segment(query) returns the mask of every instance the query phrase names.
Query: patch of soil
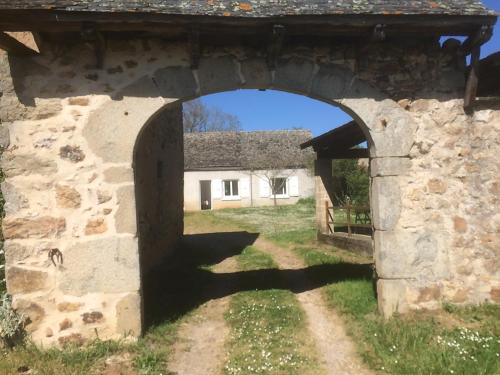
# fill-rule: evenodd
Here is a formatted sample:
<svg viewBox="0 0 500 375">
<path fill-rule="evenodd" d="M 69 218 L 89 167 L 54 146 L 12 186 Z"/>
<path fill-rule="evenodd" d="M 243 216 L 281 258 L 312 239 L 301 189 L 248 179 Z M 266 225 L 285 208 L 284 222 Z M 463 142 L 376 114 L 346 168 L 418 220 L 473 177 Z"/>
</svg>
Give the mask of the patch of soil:
<svg viewBox="0 0 500 375">
<path fill-rule="evenodd" d="M 230 295 L 226 297 L 210 300 L 198 308 L 195 314 L 189 317 L 181 324 L 178 334 L 179 340 L 174 344 L 173 353 L 168 367 L 169 371 L 179 375 L 217 375 L 221 373 L 227 358 L 225 347 L 226 340 L 229 335 L 229 329 L 223 316 L 229 307 Z M 234 257 L 230 257 L 218 264 L 213 269 L 213 273 L 228 273 L 237 271 L 237 264 Z M 231 288 L 231 285 L 219 285 L 219 288 Z"/>
<path fill-rule="evenodd" d="M 101 372 L 101 375 L 135 375 L 138 373 L 133 369 L 132 356 L 128 353 L 122 353 L 124 354 L 115 355 L 110 357 L 105 360 L 104 367 Z"/>
</svg>

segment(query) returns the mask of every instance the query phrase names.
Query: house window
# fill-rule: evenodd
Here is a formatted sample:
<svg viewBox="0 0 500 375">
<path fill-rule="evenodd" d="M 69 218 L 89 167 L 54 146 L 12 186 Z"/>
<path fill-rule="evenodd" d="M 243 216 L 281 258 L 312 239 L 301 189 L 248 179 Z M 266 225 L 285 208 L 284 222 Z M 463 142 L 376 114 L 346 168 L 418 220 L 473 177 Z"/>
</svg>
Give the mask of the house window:
<svg viewBox="0 0 500 375">
<path fill-rule="evenodd" d="M 271 186 L 272 184 L 273 195 L 278 196 L 287 196 L 287 179 L 285 178 L 274 178 L 273 177 Z"/>
<path fill-rule="evenodd" d="M 223 182 L 224 196 L 226 198 L 232 198 L 237 197 L 239 196 L 238 187 L 238 180 L 224 180 Z"/>
</svg>

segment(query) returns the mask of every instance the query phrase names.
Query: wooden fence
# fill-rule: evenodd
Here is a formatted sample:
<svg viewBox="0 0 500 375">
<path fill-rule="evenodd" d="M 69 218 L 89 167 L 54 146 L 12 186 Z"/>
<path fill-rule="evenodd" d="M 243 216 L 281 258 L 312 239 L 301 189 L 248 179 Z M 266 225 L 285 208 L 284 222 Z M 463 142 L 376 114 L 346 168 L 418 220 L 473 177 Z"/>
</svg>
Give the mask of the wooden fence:
<svg viewBox="0 0 500 375">
<path fill-rule="evenodd" d="M 351 236 L 356 228 L 363 228 L 372 229 L 370 210 L 369 206 L 347 204 L 342 206 L 330 206 L 327 200 L 325 203 L 326 219 L 329 235 L 335 232 L 335 227 L 346 227 L 348 235 Z"/>
</svg>

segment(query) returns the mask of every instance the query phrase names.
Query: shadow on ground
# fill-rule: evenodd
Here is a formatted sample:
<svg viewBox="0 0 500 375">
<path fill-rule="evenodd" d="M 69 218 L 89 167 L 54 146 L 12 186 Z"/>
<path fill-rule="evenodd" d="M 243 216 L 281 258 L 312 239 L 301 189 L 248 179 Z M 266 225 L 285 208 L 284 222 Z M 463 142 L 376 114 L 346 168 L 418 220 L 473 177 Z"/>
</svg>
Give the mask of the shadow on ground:
<svg viewBox="0 0 500 375">
<path fill-rule="evenodd" d="M 267 269 L 226 273 L 212 273 L 207 267 L 219 263 L 228 258 L 238 255 L 248 246 L 252 245 L 259 235 L 254 233 L 242 232 L 228 232 L 188 235 L 184 236 L 183 243 L 176 255 L 170 258 L 151 272 L 144 283 L 144 297 L 146 321 L 146 327 L 177 319 L 197 307 L 210 300 L 219 298 L 243 291 L 275 289 L 284 289 L 298 293 L 318 288 L 328 284 L 346 280 L 372 278 L 372 267 L 368 265 L 349 263 L 327 264 L 307 267 L 302 269 Z"/>
</svg>

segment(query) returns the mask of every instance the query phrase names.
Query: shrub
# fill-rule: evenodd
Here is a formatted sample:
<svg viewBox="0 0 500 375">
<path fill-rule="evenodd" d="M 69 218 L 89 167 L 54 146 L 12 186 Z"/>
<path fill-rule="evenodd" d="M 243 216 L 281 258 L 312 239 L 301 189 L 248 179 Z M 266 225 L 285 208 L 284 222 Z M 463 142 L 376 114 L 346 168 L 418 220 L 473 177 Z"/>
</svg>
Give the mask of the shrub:
<svg viewBox="0 0 500 375">
<path fill-rule="evenodd" d="M 2 340 L 6 347 L 12 347 L 22 338 L 23 334 L 24 323 L 25 319 L 24 316 L 19 314 L 12 309 L 11 299 L 8 295 L 4 293 L 0 301 L 0 339 Z"/>
</svg>

